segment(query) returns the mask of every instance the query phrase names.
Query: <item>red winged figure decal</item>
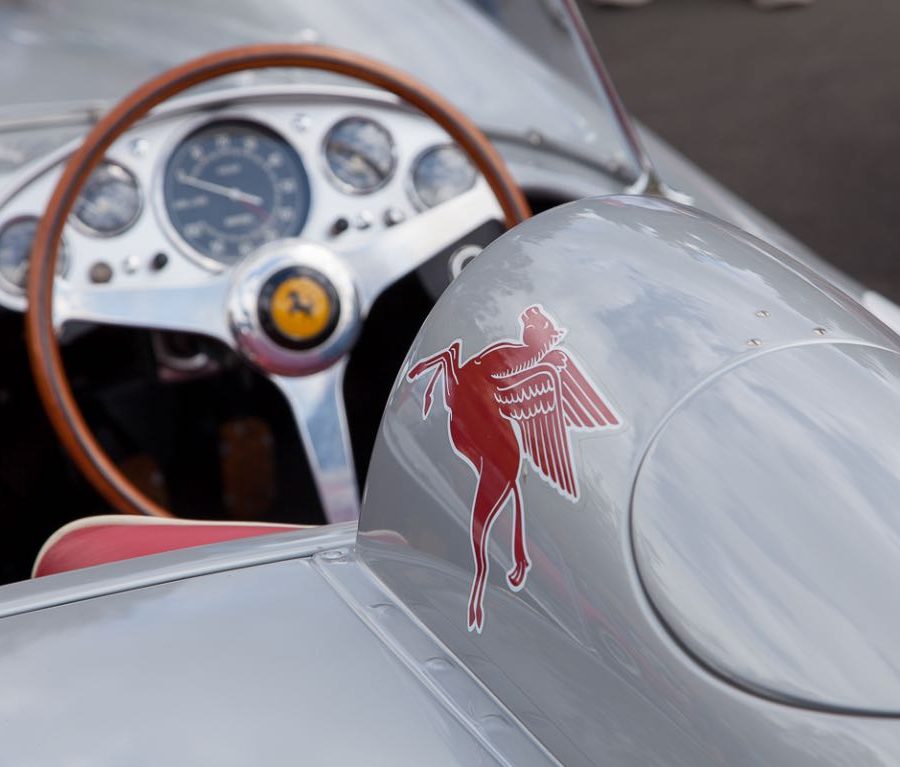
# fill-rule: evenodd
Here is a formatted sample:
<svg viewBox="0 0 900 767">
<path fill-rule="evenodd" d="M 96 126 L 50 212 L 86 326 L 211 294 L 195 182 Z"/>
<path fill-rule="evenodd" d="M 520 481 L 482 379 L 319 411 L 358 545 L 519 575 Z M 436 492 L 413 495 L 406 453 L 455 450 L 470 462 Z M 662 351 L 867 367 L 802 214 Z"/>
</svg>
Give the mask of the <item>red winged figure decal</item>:
<svg viewBox="0 0 900 767">
<path fill-rule="evenodd" d="M 475 570 L 468 611 L 468 630 L 482 631 L 484 590 L 488 571 L 487 544 L 491 526 L 511 496 L 513 503 L 513 568 L 507 575 L 508 584 L 515 592 L 523 587 L 530 567 L 524 532 L 524 510 L 518 481 L 523 457 L 527 458 L 534 469 L 564 497 L 574 502 L 580 494 L 570 438 L 570 431 L 616 428 L 621 422 L 573 357 L 559 346 L 566 332 L 557 326 L 540 305 L 534 305 L 521 313 L 521 340 L 506 340 L 490 345 L 461 363 L 461 340 L 454 341 L 445 350 L 414 363 L 406 374 L 410 382 L 432 371 L 423 399 L 423 419 L 429 416 L 438 380 L 443 379 L 444 404 L 449 414 L 448 432 L 453 451 L 471 466 L 478 479 L 472 506 L 470 530 Z"/>
</svg>

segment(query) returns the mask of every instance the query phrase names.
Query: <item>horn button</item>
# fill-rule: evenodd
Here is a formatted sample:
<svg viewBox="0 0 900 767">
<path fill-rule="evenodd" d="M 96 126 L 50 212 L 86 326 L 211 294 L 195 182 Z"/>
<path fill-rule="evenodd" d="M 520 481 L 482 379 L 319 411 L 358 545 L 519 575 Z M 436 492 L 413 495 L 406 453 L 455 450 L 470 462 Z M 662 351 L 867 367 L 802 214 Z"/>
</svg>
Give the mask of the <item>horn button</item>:
<svg viewBox="0 0 900 767">
<path fill-rule="evenodd" d="M 358 335 L 360 323 L 359 303 L 353 280 L 343 262 L 329 250 L 321 245 L 294 240 L 271 243 L 261 248 L 240 265 L 234 274 L 229 303 L 229 321 L 240 351 L 257 366 L 270 373 L 292 376 L 306 375 L 327 368 L 347 353 Z"/>
<path fill-rule="evenodd" d="M 269 338 L 288 349 L 303 350 L 314 348 L 327 339 L 336 327 L 340 311 L 340 302 L 333 284 L 320 271 L 304 266 L 294 266 L 285 268 L 270 277 L 263 286 L 258 300 L 258 314 L 261 327 Z"/>
</svg>

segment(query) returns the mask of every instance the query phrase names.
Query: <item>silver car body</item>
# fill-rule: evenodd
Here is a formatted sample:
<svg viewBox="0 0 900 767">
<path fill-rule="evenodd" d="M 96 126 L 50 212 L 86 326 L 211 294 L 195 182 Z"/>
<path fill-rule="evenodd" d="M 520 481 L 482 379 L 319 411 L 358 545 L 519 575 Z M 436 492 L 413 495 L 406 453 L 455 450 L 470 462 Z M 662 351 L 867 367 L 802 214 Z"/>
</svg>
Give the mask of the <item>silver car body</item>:
<svg viewBox="0 0 900 767">
<path fill-rule="evenodd" d="M 22 765 L 294 764 L 709 765 L 896 765 L 900 759 L 900 676 L 891 588 L 900 580 L 895 502 L 900 340 L 847 293 L 863 292 L 646 133 L 647 144 L 664 177 L 708 213 L 651 198 L 611 197 L 577 201 L 539 215 L 495 241 L 447 290 L 418 336 L 391 394 L 374 454 L 359 525 L 340 525 L 159 555 L 7 586 L 0 590 L 0 727 L 3 763 Z M 424 381 L 407 378 L 412 362 L 460 341 L 465 357 L 519 333 L 519 315 L 537 303 L 566 330 L 565 347 L 616 410 L 620 428 L 570 437 L 583 492 L 573 504 L 525 465 L 521 485 L 532 570 L 520 591 L 508 587 L 510 511 L 502 511 L 491 535 L 483 630 L 470 631 L 465 618 L 473 567 L 471 516 L 476 476 L 454 450 L 440 401 L 423 417 Z M 622 184 L 596 173 L 564 179 L 569 195 L 622 192 Z M 146 73 L 113 68 L 102 54 L 111 96 Z M 513 146 L 504 147 L 525 184 L 529 171 Z M 178 47 L 157 67 L 191 55 Z M 87 65 L 83 49 L 70 59 Z"/>
</svg>

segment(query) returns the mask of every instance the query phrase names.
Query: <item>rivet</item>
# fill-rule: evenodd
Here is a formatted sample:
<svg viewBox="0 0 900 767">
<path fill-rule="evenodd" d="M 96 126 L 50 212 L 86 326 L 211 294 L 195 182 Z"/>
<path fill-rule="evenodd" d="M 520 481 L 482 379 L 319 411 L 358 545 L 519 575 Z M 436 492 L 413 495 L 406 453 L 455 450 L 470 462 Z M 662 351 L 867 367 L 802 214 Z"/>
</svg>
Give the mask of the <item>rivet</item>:
<svg viewBox="0 0 900 767">
<path fill-rule="evenodd" d="M 424 665 L 429 670 L 433 672 L 443 672 L 452 668 L 452 665 L 448 659 L 441 657 L 434 657 L 425 661 Z"/>
<path fill-rule="evenodd" d="M 745 343 L 749 347 L 758 347 L 762 345 L 762 340 L 757 338 L 752 338 L 754 339 L 750 339 Z"/>
<path fill-rule="evenodd" d="M 827 331 L 825 328 L 819 327 L 817 327 L 813 329 L 813 333 L 817 335 L 822 336 L 826 335 Z"/>
<path fill-rule="evenodd" d="M 511 727 L 509 720 L 504 716 L 497 714 L 489 714 L 482 717 L 480 721 L 483 730 L 492 734 L 499 734 L 509 731 Z"/>
<path fill-rule="evenodd" d="M 762 309 L 755 312 L 755 316 L 759 318 L 767 318 L 770 316 L 770 312 L 766 310 Z"/>
<path fill-rule="evenodd" d="M 344 559 L 346 552 L 342 549 L 336 549 L 323 552 L 320 556 L 324 559 L 330 561 L 339 561 Z"/>
<path fill-rule="evenodd" d="M 122 265 L 123 271 L 127 274 L 132 274 L 136 273 L 140 265 L 140 262 L 137 256 L 131 255 L 124 260 Z"/>
<path fill-rule="evenodd" d="M 312 119 L 309 115 L 303 114 L 297 114 L 292 121 L 292 128 L 299 133 L 304 133 L 311 127 Z"/>
</svg>

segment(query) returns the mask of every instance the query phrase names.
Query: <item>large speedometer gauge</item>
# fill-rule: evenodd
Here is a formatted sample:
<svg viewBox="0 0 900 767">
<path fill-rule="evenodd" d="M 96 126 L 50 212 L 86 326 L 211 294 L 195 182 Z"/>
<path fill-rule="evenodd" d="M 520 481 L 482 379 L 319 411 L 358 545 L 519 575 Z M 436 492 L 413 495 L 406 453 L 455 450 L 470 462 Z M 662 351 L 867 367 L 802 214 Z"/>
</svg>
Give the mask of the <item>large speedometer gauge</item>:
<svg viewBox="0 0 900 767">
<path fill-rule="evenodd" d="M 308 179 L 301 159 L 290 145 L 274 132 L 250 122 L 230 121 L 208 125 L 187 136 L 174 151 L 166 167 L 164 183 L 165 209 L 176 232 L 193 251 L 222 264 L 231 265 L 265 243 L 299 234 L 307 218 L 310 199 Z"/>
</svg>

